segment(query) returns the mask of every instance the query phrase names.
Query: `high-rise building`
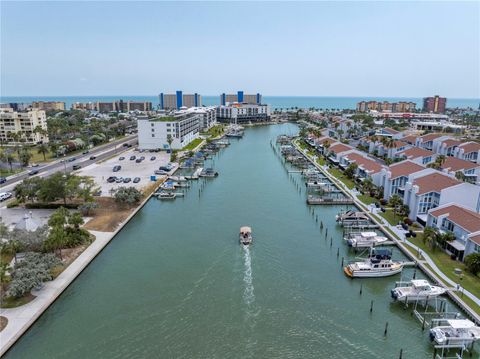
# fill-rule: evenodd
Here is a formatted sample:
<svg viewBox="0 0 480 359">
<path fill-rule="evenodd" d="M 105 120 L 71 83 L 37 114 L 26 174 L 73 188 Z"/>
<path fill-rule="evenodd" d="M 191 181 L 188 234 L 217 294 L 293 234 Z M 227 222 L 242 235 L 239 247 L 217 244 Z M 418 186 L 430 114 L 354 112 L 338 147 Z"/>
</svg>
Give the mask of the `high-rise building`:
<svg viewBox="0 0 480 359">
<path fill-rule="evenodd" d="M 445 112 L 447 99 L 436 95 L 433 97 L 427 97 L 423 99 L 423 111 L 428 112 L 440 113 L 444 113 Z"/>
<path fill-rule="evenodd" d="M 182 107 L 202 107 L 202 100 L 201 95 L 197 93 L 191 94 L 185 94 L 181 91 L 176 91 L 176 94 L 170 94 L 160 93 L 159 97 L 160 109 L 179 109 Z"/>
<path fill-rule="evenodd" d="M 32 107 L 33 109 L 46 110 L 44 111 L 57 110 L 64 111 L 65 109 L 65 102 L 53 101 L 35 101 L 33 102 L 32 103 Z"/>
<path fill-rule="evenodd" d="M 152 106 L 152 102 L 146 101 L 129 101 L 117 100 L 119 101 L 105 102 L 97 102 L 79 103 L 79 102 L 72 104 L 72 109 L 83 110 L 96 111 L 104 113 L 107 112 L 119 112 L 142 111 L 151 111 L 153 107 Z"/>
<path fill-rule="evenodd" d="M 362 101 L 357 103 L 357 107 L 356 108 L 358 112 L 365 112 L 373 110 L 373 111 L 388 112 L 408 112 L 415 111 L 416 107 L 416 103 L 412 102 L 393 102 L 393 103 L 386 101 L 382 102 L 372 101 Z"/>
<path fill-rule="evenodd" d="M 19 112 L 15 111 L 11 108 L 2 108 L 0 111 L 0 141 L 10 143 L 17 142 L 21 139 L 23 142 L 33 144 L 43 142 L 48 142 L 48 135 L 46 134 L 47 128 L 47 123 L 45 111 L 41 110 L 31 110 L 24 112 Z M 16 140 L 13 134 L 19 134 L 20 138 Z"/>
<path fill-rule="evenodd" d="M 261 104 L 262 100 L 262 95 L 258 93 L 256 94 L 246 94 L 245 95 L 243 91 L 238 91 L 237 94 L 226 94 L 224 93 L 220 95 L 220 103 L 223 107 L 229 103 L 236 103 L 257 104 Z"/>
<path fill-rule="evenodd" d="M 264 104 L 232 103 L 226 106 L 222 105 L 216 108 L 216 117 L 219 122 L 234 123 L 259 122 L 269 121 L 271 113 L 270 105 Z"/>
</svg>

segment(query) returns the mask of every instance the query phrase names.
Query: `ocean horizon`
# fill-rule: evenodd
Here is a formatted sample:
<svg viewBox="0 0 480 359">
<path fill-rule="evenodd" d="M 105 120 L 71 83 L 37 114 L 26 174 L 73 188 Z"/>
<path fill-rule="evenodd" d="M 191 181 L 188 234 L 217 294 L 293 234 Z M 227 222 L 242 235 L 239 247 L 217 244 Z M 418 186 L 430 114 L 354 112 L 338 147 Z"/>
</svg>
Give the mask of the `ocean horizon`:
<svg viewBox="0 0 480 359">
<path fill-rule="evenodd" d="M 262 99 L 263 103 L 271 105 L 273 109 L 277 108 L 285 109 L 295 107 L 302 108 L 341 109 L 355 109 L 358 102 L 363 101 L 387 101 L 391 102 L 406 101 L 416 102 L 417 108 L 421 108 L 423 103 L 423 98 L 413 97 L 380 97 L 358 96 L 269 96 L 265 95 Z M 90 96 L 0 96 L 0 103 L 29 103 L 36 100 L 45 101 L 59 101 L 64 102 L 69 109 L 74 102 L 103 102 L 120 100 L 151 101 L 154 106 L 159 105 L 159 100 L 158 96 L 146 95 L 142 96 L 138 95 L 133 96 L 127 95 L 97 96 L 94 95 Z M 478 109 L 480 106 L 480 98 L 447 98 L 447 108 L 469 108 Z M 220 95 L 217 96 L 202 96 L 202 104 L 206 106 L 220 105 Z"/>
</svg>

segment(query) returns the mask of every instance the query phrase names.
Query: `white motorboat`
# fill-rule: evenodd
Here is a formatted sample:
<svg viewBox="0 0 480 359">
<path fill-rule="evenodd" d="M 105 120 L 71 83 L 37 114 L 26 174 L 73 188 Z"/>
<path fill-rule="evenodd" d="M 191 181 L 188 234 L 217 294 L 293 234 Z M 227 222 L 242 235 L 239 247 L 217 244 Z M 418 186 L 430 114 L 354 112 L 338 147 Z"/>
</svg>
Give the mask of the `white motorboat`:
<svg viewBox="0 0 480 359">
<path fill-rule="evenodd" d="M 163 192 L 159 192 L 155 193 L 156 197 L 162 200 L 171 200 L 176 198 L 177 194 L 175 193 L 170 192 L 166 192 L 162 191 Z"/>
<path fill-rule="evenodd" d="M 447 292 L 443 287 L 431 285 L 427 280 L 417 279 L 406 282 L 397 282 L 395 288 L 391 290 L 391 295 L 394 300 L 411 302 L 413 301 L 424 300 L 437 297 Z"/>
<path fill-rule="evenodd" d="M 393 261 L 391 258 L 391 251 L 387 249 L 373 249 L 372 247 L 369 257 L 360 262 L 353 262 L 344 267 L 344 271 L 346 275 L 352 278 L 361 278 L 382 277 L 391 276 L 399 273 L 403 270 L 404 263 L 400 261 Z"/>
<path fill-rule="evenodd" d="M 449 345 L 453 346 L 464 345 L 466 346 L 480 339 L 480 327 L 475 325 L 476 324 L 467 319 L 434 319 L 432 322 L 432 329 L 430 329 L 430 339 L 440 345 Z"/>
<path fill-rule="evenodd" d="M 388 237 L 378 235 L 377 233 L 372 231 L 373 232 L 366 232 L 352 233 L 347 237 L 344 238 L 349 246 L 355 248 L 366 248 L 383 244 L 388 241 Z"/>
<path fill-rule="evenodd" d="M 244 245 L 248 245 L 252 243 L 253 239 L 252 235 L 252 231 L 250 227 L 244 226 L 240 228 L 240 232 L 239 237 L 240 243 Z"/>
</svg>

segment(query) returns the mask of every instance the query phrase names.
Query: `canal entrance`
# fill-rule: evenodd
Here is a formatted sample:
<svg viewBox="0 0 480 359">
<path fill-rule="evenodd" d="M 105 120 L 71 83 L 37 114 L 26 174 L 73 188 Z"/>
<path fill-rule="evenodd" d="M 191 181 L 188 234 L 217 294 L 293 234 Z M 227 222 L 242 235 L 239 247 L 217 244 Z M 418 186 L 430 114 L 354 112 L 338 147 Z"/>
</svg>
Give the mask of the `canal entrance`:
<svg viewBox="0 0 480 359">
<path fill-rule="evenodd" d="M 379 279 L 351 280 L 343 274 L 340 259 L 353 260 L 356 255 L 343 244 L 341 228 L 335 225 L 335 215 L 346 206 L 315 206 L 315 217 L 305 201 L 305 193 L 297 187 L 269 143 L 281 134 L 295 134 L 299 129 L 293 124 L 248 128 L 243 139 L 231 141 L 231 145 L 217 154 L 212 162 L 219 174 L 217 178 L 193 182 L 185 197 L 170 202 L 151 199 L 111 243 L 15 345 L 5 358 L 327 358 L 398 358 L 402 348 L 404 358 L 430 358 L 433 352 L 427 333 L 403 306 L 391 303 L 390 290 L 401 276 Z M 249 249 L 238 245 L 239 227 L 252 226 L 254 243 Z M 328 239 L 321 234 L 316 214 L 328 230 Z M 403 277 L 411 277 L 414 269 L 406 269 Z M 395 248 L 393 258 L 405 258 Z M 388 320 L 388 335 L 383 334 Z"/>
</svg>

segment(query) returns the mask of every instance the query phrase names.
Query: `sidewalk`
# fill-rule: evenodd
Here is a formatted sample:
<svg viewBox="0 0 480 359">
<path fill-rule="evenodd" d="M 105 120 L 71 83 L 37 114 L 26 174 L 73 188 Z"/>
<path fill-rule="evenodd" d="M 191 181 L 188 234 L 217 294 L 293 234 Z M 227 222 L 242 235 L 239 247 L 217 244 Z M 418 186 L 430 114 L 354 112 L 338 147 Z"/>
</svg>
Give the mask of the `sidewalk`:
<svg viewBox="0 0 480 359">
<path fill-rule="evenodd" d="M 309 154 L 294 142 L 295 147 L 310 161 L 319 169 L 323 172 L 328 179 L 337 185 L 344 194 L 353 198 L 356 205 L 366 212 L 374 223 L 380 226 L 384 233 L 395 241 L 398 247 L 409 256 L 413 258 L 426 273 L 431 275 L 436 281 L 449 289 L 448 293 L 456 302 L 478 322 L 480 322 L 480 315 L 466 304 L 458 295 L 451 290 L 451 287 L 457 289 L 457 284 L 449 278 L 439 269 L 428 255 L 419 248 L 405 239 L 404 231 L 399 229 L 395 226 L 390 225 L 383 217 L 379 216 L 372 217 L 371 206 L 365 204 L 358 199 L 356 191 L 350 189 L 327 171 L 328 167 L 318 165 L 316 162 Z M 462 288 L 462 293 L 478 305 L 480 305 L 480 299 L 470 292 Z M 410 252 L 406 250 L 406 246 L 411 247 L 425 259 L 423 261 Z M 430 273 L 429 269 L 425 265 L 425 261 L 432 269 L 434 273 Z M 386 230 L 387 228 L 395 234 L 393 236 Z M 380 218 L 379 222 L 376 217 Z"/>
</svg>

